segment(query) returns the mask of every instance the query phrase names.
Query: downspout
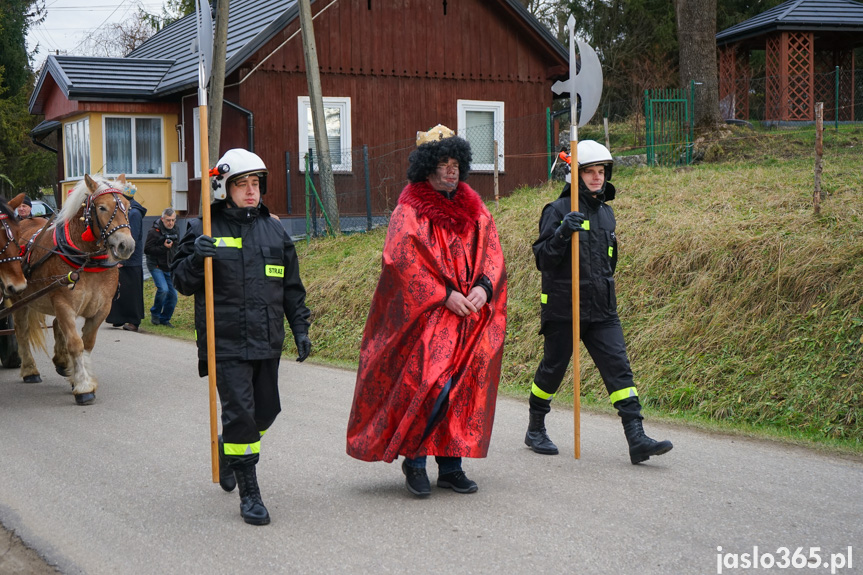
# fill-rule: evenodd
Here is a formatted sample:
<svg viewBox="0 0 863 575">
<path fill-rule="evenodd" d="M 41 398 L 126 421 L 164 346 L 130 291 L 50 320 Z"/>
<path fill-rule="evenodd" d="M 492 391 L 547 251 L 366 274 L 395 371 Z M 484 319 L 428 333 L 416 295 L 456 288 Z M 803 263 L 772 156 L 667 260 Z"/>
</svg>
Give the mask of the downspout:
<svg viewBox="0 0 863 575">
<path fill-rule="evenodd" d="M 254 116 L 252 112 L 224 98 L 223 102 L 242 113 L 246 115 L 248 128 L 248 149 L 250 152 L 254 152 Z"/>
<path fill-rule="evenodd" d="M 36 140 L 36 138 L 31 135 L 31 140 L 33 144 L 44 149 L 54 153 L 57 154 L 58 150 L 51 147 L 45 144 L 40 141 Z"/>
</svg>

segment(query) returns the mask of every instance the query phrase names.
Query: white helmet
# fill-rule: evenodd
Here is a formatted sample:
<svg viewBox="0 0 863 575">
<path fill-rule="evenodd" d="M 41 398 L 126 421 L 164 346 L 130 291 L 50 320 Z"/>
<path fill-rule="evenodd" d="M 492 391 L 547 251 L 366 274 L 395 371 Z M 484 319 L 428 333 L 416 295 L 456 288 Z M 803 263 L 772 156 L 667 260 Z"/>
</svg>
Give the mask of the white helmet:
<svg viewBox="0 0 863 575">
<path fill-rule="evenodd" d="M 612 175 L 613 159 L 611 153 L 604 145 L 592 140 L 584 140 L 578 142 L 577 148 L 579 169 L 585 168 L 594 165 L 601 164 L 605 166 L 605 180 L 610 182 Z"/>
<path fill-rule="evenodd" d="M 236 148 L 227 151 L 219 160 L 216 165 L 210 172 L 210 176 L 213 177 L 212 185 L 216 199 L 225 199 L 227 192 L 227 185 L 232 181 L 240 177 L 252 175 L 258 175 L 260 182 L 261 195 L 266 194 L 266 179 L 268 171 L 262 159 L 254 153 L 241 148 Z"/>
</svg>

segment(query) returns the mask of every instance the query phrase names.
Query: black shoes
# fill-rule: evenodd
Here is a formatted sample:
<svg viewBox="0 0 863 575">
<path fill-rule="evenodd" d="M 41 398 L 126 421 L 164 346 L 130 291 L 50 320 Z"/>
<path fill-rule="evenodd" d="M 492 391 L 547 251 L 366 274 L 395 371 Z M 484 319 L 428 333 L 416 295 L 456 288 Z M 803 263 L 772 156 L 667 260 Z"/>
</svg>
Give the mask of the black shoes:
<svg viewBox="0 0 863 575">
<path fill-rule="evenodd" d="M 123 324 L 122 329 L 128 331 L 137 332 L 139 328 L 138 327 L 138 326 L 131 323 L 127 323 Z"/>
<path fill-rule="evenodd" d="M 427 474 L 425 468 L 417 468 L 407 465 L 407 461 L 402 462 L 402 470 L 406 478 L 405 484 L 409 492 L 418 497 L 426 497 L 430 495 L 431 491 L 431 485 Z M 473 493 L 477 491 L 478 487 L 476 483 L 468 478 L 462 470 L 457 470 L 452 472 L 444 474 L 438 476 L 437 483 L 437 487 L 451 489 L 458 493 Z"/>
<path fill-rule="evenodd" d="M 544 423 L 545 414 L 541 413 L 529 412 L 530 420 L 524 443 L 536 453 L 548 455 L 556 455 L 560 452 L 557 447 L 548 436 Z"/>
<path fill-rule="evenodd" d="M 463 493 L 467 494 L 476 492 L 478 489 L 476 482 L 470 480 L 462 470 L 458 470 L 453 472 L 447 473 L 439 476 L 437 480 L 437 486 L 441 488 L 449 488 L 458 493 Z"/>
<path fill-rule="evenodd" d="M 233 491 L 236 487 L 237 483 L 235 475 L 228 465 L 227 459 L 224 454 L 224 447 L 222 437 L 219 436 L 218 441 L 219 457 L 218 455 L 219 467 L 219 483 L 222 489 L 227 492 Z"/>
<path fill-rule="evenodd" d="M 175 326 L 169 321 L 165 321 L 160 324 L 162 325 L 169 328 L 175 328 Z"/>
<path fill-rule="evenodd" d="M 406 478 L 405 484 L 409 492 L 418 497 L 425 497 L 431 494 L 431 486 L 425 468 L 416 468 L 407 465 L 407 461 L 403 461 L 402 466 L 402 470 Z"/>
<path fill-rule="evenodd" d="M 159 317 L 151 314 L 151 323 L 154 325 L 158 325 L 161 323 Z"/>
<path fill-rule="evenodd" d="M 629 451 L 632 465 L 638 464 L 649 459 L 649 457 L 666 453 L 674 447 L 670 441 L 657 441 L 647 436 L 644 432 L 641 419 L 633 419 L 623 424 L 626 438 L 629 445 Z"/>
<path fill-rule="evenodd" d="M 254 525 L 266 525 L 270 523 L 270 517 L 268 512 L 262 501 L 259 487 L 257 482 L 255 466 L 253 464 L 235 469 L 235 474 L 241 500 L 240 508 L 242 517 L 246 523 Z"/>
</svg>

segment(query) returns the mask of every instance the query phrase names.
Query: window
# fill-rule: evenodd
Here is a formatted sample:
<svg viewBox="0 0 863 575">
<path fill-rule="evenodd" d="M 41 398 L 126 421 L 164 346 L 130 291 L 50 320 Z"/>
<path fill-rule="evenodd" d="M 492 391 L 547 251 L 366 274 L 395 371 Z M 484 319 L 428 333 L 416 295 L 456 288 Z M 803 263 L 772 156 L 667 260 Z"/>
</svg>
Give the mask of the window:
<svg viewBox="0 0 863 575">
<path fill-rule="evenodd" d="M 498 167 L 500 171 L 504 171 L 504 103 L 491 101 L 458 100 L 458 134 L 466 139 L 471 145 L 473 159 L 471 165 L 471 171 L 494 171 L 494 140 L 498 141 Z"/>
<path fill-rule="evenodd" d="M 157 117 L 104 117 L 105 175 L 125 174 L 135 176 L 164 174 L 162 123 L 162 119 Z"/>
<path fill-rule="evenodd" d="M 332 168 L 334 172 L 351 172 L 352 168 L 351 143 L 351 119 L 350 98 L 323 98 L 325 120 L 331 157 Z M 300 170 L 305 173 L 305 156 L 310 150 L 315 151 L 315 141 L 309 97 L 298 97 L 298 114 L 300 161 Z M 315 173 L 319 170 L 315 162 Z"/>
<path fill-rule="evenodd" d="M 80 120 L 66 124 L 64 128 L 65 163 L 65 171 L 66 179 L 82 178 L 84 174 L 90 171 L 89 117 Z"/>
</svg>

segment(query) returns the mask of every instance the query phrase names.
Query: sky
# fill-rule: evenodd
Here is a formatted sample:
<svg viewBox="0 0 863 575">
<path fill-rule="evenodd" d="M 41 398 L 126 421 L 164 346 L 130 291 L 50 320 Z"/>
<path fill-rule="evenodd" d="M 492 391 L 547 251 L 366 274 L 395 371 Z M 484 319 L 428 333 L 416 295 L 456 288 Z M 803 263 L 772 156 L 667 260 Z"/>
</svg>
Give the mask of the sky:
<svg viewBox="0 0 863 575">
<path fill-rule="evenodd" d="M 137 10 L 137 6 L 141 5 L 147 12 L 160 13 L 163 2 L 159 0 L 46 0 L 47 18 L 41 24 L 31 27 L 27 38 L 28 50 L 32 51 L 38 43 L 39 49 L 32 62 L 34 69 L 39 69 L 49 54 L 55 53 L 59 50 L 60 54 L 81 55 L 81 46 L 91 32 L 101 27 L 129 19 Z"/>
</svg>

